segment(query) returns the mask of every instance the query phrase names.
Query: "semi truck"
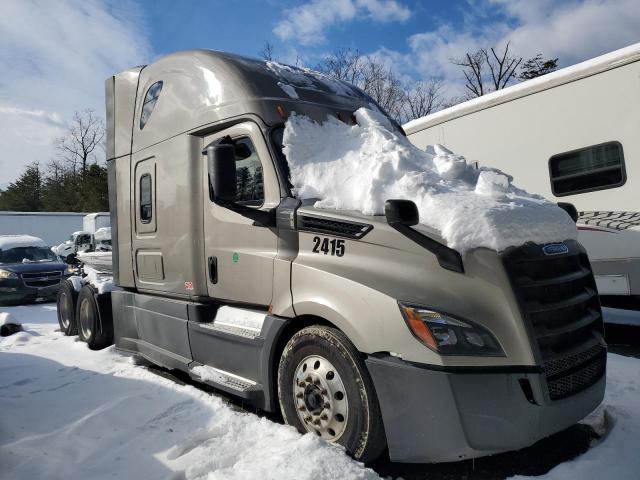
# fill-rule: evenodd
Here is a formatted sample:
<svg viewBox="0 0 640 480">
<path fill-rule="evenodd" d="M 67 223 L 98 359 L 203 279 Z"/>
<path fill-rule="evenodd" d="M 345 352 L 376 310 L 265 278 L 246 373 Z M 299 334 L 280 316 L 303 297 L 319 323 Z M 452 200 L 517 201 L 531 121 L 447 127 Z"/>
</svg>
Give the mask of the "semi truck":
<svg viewBox="0 0 640 480">
<path fill-rule="evenodd" d="M 522 448 L 578 422 L 600 404 L 605 389 L 606 353 L 600 304 L 588 257 L 576 240 L 544 245 L 529 243 L 500 252 L 481 247 L 462 253 L 447 246 L 440 233 L 419 223 L 415 202 L 388 198 L 384 216 L 317 207 L 314 201 L 301 201 L 292 187 L 282 139 L 286 121 L 293 112 L 321 122 L 332 116 L 350 123 L 359 107 L 380 109 L 370 97 L 355 87 L 307 70 L 215 51 L 197 50 L 176 53 L 110 77 L 106 82 L 108 177 L 111 214 L 113 288 L 99 289 L 89 280 L 66 283 L 57 301 L 61 330 L 70 335 L 78 333 L 93 349 L 114 342 L 117 350 L 131 353 L 166 368 L 180 370 L 263 411 L 280 412 L 288 425 L 343 446 L 356 460 L 371 462 L 387 448 L 391 460 L 403 462 L 453 461 Z M 389 118 L 389 126 L 401 135 L 401 128 Z"/>
<path fill-rule="evenodd" d="M 633 159 L 640 155 L 640 118 L 635 107 L 640 101 L 640 42 L 633 45 L 463 103 L 410 122 L 403 126 L 409 138 L 417 146 L 424 149 L 428 144 L 439 143 L 479 163 L 508 171 L 520 186 L 554 201 L 570 201 L 579 211 L 579 240 L 588 251 L 603 305 L 640 310 L 640 214 L 636 202 L 639 163 Z"/>
</svg>

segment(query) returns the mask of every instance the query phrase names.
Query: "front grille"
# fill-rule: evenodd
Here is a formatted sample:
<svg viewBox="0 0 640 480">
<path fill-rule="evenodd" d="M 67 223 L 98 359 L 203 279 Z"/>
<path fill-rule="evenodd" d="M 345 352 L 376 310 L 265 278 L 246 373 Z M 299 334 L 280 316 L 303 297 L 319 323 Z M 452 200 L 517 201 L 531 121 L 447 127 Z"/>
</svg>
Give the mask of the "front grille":
<svg viewBox="0 0 640 480">
<path fill-rule="evenodd" d="M 62 271 L 48 271 L 46 272 L 37 272 L 23 273 L 21 274 L 23 282 L 27 287 L 36 288 L 42 288 L 56 285 L 60 283 L 62 279 Z"/>
<path fill-rule="evenodd" d="M 580 368 L 571 370 L 569 373 L 563 371 L 563 374 L 551 377 L 547 375 L 547 382 L 549 393 L 551 400 L 559 400 L 575 394 L 587 388 L 597 382 L 603 375 L 606 369 L 606 351 L 603 347 L 602 350 L 596 357 L 581 365 Z"/>
<path fill-rule="evenodd" d="M 373 227 L 372 225 L 355 222 L 334 219 L 330 218 L 307 215 L 299 215 L 297 221 L 297 225 L 299 230 L 332 235 L 350 238 L 359 239 L 368 233 Z"/>
<path fill-rule="evenodd" d="M 522 315 L 535 344 L 536 355 L 545 372 L 550 398 L 556 400 L 572 395 L 594 384 L 604 374 L 606 359 L 606 349 L 603 345 L 603 321 L 595 283 L 586 252 L 576 241 L 567 241 L 568 253 L 546 256 L 540 245 L 530 244 L 511 249 L 504 254 L 503 261 L 518 300 Z"/>
</svg>

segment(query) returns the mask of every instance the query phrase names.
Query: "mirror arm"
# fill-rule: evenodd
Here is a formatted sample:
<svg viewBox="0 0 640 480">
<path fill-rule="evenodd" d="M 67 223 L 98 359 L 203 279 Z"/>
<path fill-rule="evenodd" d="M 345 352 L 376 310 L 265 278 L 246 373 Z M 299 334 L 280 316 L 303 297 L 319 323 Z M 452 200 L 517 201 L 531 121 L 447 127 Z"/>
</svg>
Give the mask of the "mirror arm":
<svg viewBox="0 0 640 480">
<path fill-rule="evenodd" d="M 262 210 L 250 207 L 234 202 L 218 202 L 218 204 L 254 221 L 254 225 L 266 227 L 276 227 L 276 209 L 274 208 L 267 210 Z"/>
</svg>

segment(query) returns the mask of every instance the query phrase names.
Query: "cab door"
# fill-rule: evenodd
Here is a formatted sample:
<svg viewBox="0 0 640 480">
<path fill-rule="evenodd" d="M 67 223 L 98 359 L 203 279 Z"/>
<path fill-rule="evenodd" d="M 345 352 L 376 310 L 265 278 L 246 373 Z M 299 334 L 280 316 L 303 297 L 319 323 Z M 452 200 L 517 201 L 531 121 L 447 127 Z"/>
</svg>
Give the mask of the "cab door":
<svg viewBox="0 0 640 480">
<path fill-rule="evenodd" d="M 218 205 L 211 200 L 206 157 L 203 157 L 202 166 L 203 170 L 204 208 L 205 261 L 207 266 L 207 283 L 209 296 L 222 300 L 262 306 L 267 306 L 271 304 L 274 263 L 278 244 L 276 225 L 265 225 L 236 210 Z M 280 192 L 275 169 L 260 128 L 252 122 L 246 122 L 206 137 L 203 146 L 227 136 L 241 146 L 242 155 L 236 154 L 236 180 L 237 190 L 236 203 L 249 209 L 267 211 L 274 209 L 280 203 Z"/>
</svg>

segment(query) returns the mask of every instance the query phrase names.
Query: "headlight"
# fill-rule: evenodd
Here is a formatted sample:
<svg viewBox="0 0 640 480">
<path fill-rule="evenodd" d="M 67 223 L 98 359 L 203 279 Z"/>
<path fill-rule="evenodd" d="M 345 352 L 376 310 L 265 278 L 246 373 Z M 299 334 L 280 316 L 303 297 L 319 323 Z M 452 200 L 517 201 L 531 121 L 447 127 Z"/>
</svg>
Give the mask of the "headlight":
<svg viewBox="0 0 640 480">
<path fill-rule="evenodd" d="M 0 280 L 3 279 L 13 279 L 17 278 L 17 275 L 13 272 L 1 269 L 0 270 Z"/>
<path fill-rule="evenodd" d="M 492 334 L 486 329 L 467 320 L 462 320 L 455 318 L 450 315 L 438 312 L 421 307 L 399 303 L 400 309 L 409 328 L 415 337 L 431 349 L 442 355 L 469 355 L 492 356 L 505 356 L 504 352 Z"/>
<path fill-rule="evenodd" d="M 75 268 L 71 266 L 67 266 L 64 271 L 63 274 L 64 275 L 71 275 L 75 273 L 76 272 Z"/>
</svg>

